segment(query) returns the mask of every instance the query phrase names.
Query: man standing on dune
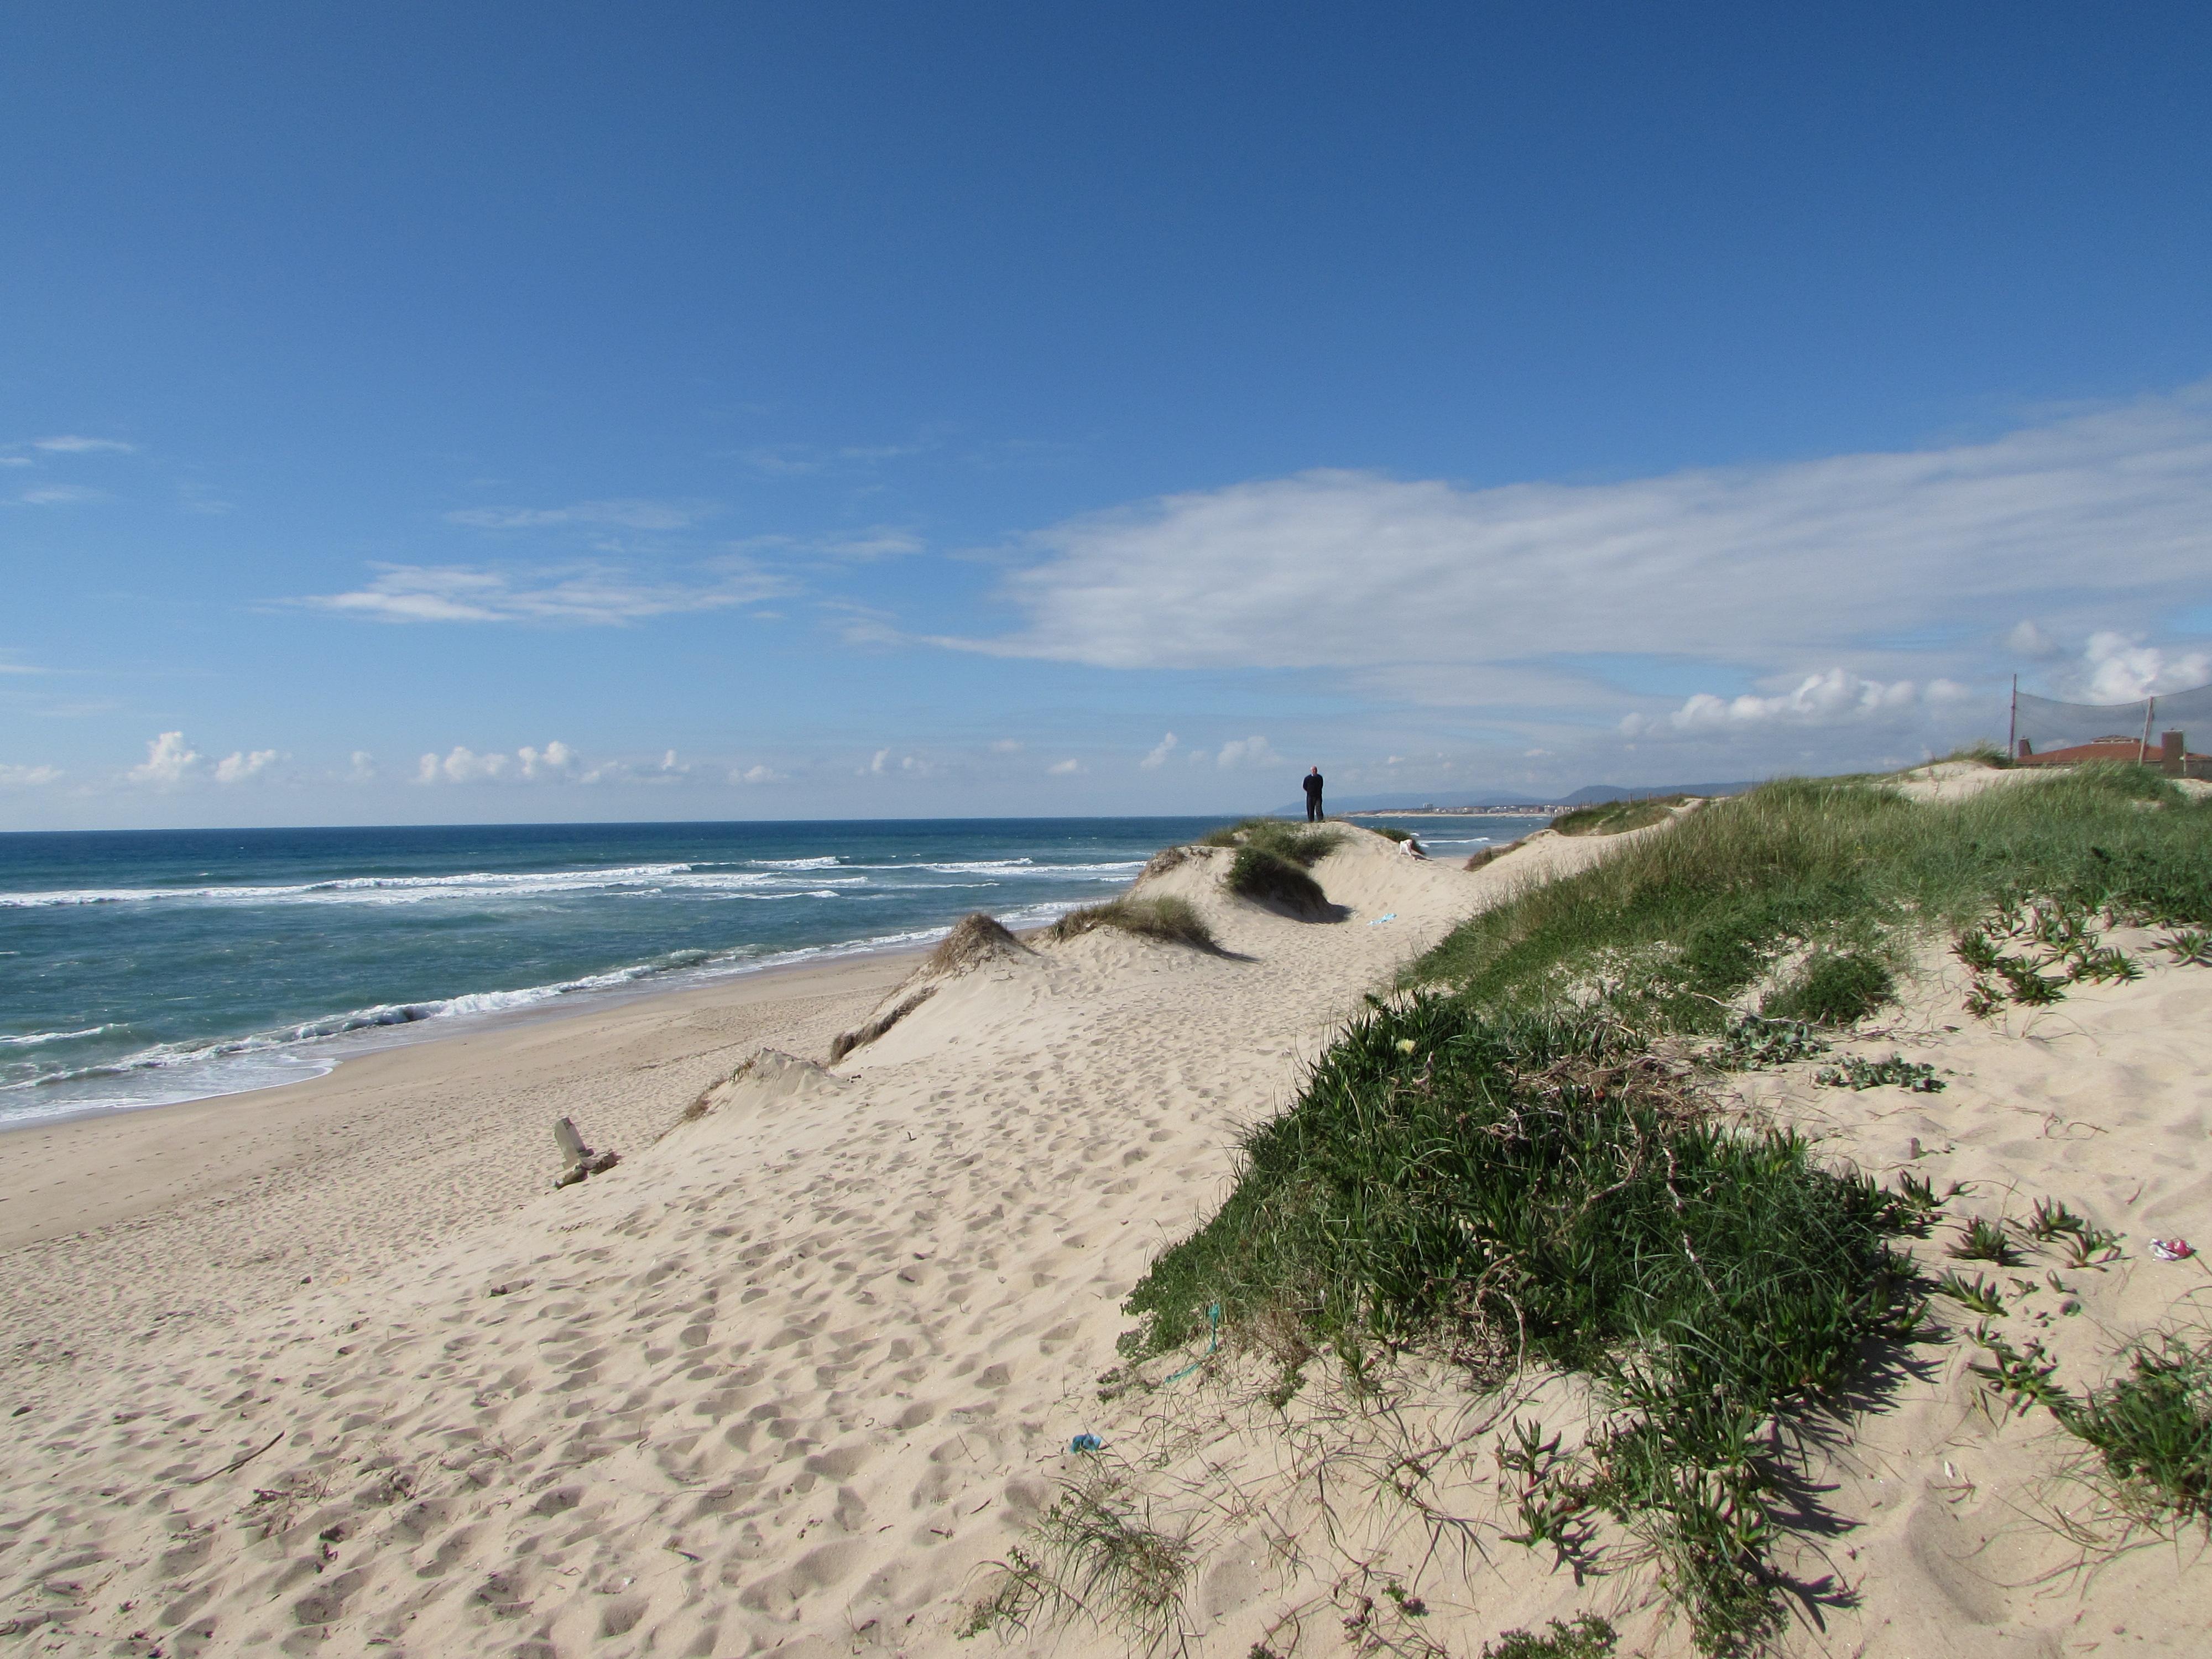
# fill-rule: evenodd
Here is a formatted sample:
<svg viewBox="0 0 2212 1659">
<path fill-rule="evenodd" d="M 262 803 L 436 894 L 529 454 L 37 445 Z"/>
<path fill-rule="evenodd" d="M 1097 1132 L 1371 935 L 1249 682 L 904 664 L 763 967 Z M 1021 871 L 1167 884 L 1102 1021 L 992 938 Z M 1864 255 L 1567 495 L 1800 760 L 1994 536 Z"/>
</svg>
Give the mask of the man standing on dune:
<svg viewBox="0 0 2212 1659">
<path fill-rule="evenodd" d="M 1323 819 L 1322 802 L 1323 778 L 1317 766 L 1311 769 L 1303 782 L 1306 801 L 1307 820 L 1310 823 L 1320 822 Z"/>
</svg>

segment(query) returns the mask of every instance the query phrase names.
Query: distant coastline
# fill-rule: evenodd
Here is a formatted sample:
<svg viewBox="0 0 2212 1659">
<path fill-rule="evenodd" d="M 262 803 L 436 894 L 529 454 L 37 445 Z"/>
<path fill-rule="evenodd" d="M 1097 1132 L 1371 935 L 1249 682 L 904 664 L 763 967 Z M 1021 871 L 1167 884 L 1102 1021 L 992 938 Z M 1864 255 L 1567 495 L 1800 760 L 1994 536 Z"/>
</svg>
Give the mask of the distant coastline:
<svg viewBox="0 0 2212 1659">
<path fill-rule="evenodd" d="M 1419 817 L 1554 817 L 1571 809 L 1565 805 L 1519 805 L 1470 806 L 1425 806 L 1415 808 L 1369 809 L 1334 813 L 1330 816 L 1345 819 Z"/>
</svg>

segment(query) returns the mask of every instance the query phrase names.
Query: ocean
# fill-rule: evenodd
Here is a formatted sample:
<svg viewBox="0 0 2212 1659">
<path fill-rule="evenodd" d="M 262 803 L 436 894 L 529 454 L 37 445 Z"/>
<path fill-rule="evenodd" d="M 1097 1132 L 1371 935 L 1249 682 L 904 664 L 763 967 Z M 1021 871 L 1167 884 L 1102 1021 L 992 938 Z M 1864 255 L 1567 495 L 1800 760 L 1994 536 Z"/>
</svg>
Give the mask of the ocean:
<svg viewBox="0 0 2212 1659">
<path fill-rule="evenodd" d="M 1152 853 L 1224 823 L 1213 817 L 476 826 L 0 834 L 0 1125 L 167 1103 L 272 1086 L 324 1073 L 346 1056 L 519 1013 L 697 984 L 785 965 L 927 945 L 966 912 L 986 909 L 1014 928 L 1039 925 L 1122 888 Z M 1525 834 L 1541 820 L 1407 820 L 1441 858 Z"/>
</svg>

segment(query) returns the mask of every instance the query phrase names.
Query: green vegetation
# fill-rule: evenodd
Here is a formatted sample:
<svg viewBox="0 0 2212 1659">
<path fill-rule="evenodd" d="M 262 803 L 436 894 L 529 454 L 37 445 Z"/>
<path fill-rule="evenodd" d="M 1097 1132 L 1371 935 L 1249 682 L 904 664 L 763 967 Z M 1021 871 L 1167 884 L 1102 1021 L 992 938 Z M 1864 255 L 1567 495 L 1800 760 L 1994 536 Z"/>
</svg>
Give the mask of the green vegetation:
<svg viewBox="0 0 2212 1659">
<path fill-rule="evenodd" d="M 1032 1526 L 1024 1546 L 1011 1550 L 988 1592 L 971 1604 L 959 1634 L 963 1638 L 996 1629 L 1024 1630 L 1040 1617 L 1053 1622 L 1079 1615 L 1122 1636 L 1148 1654 L 1169 1644 L 1178 1632 L 1182 1597 L 1195 1551 L 1187 1534 L 1164 1532 L 1153 1527 L 1142 1500 L 1111 1470 L 1097 1470 L 1063 1486 L 1060 1495 Z"/>
<path fill-rule="evenodd" d="M 1306 872 L 1346 842 L 1345 831 L 1331 828 L 1316 828 L 1277 818 L 1249 818 L 1208 834 L 1200 844 L 1237 849 L 1224 883 L 1231 892 L 1256 902 L 1276 904 L 1300 915 L 1317 920 L 1331 913 L 1325 892 Z"/>
<path fill-rule="evenodd" d="M 2042 901 L 2136 922 L 2180 925 L 2212 919 L 2212 805 L 2190 802 L 2147 767 L 2084 768 L 2027 790 L 1991 790 L 1949 804 L 1915 804 L 1875 782 L 1786 781 L 1708 805 L 1589 870 L 1534 889 L 1465 924 L 1407 972 L 1408 982 L 1452 982 L 1471 1002 L 1537 1007 L 1594 988 L 1615 1014 L 1639 1029 L 1717 1033 L 1728 1022 L 1728 1005 L 1793 943 L 1885 963 L 1899 935 L 1921 929 L 1974 928 L 2007 903 L 2021 912 Z"/>
<path fill-rule="evenodd" d="M 1617 1633 L 1609 1622 L 1595 1615 L 1580 1614 L 1571 1626 L 1556 1620 L 1548 1621 L 1550 1635 L 1540 1637 L 1518 1630 L 1507 1632 L 1484 1648 L 1482 1659 L 1611 1659 L 1617 1640 Z"/>
<path fill-rule="evenodd" d="M 1376 825 L 1371 827 L 1374 832 L 1400 844 L 1416 839 L 1412 833 L 1400 829 L 1386 826 Z"/>
<path fill-rule="evenodd" d="M 1258 849 L 1303 869 L 1309 869 L 1345 842 L 1346 836 L 1341 830 L 1306 825 L 1276 818 L 1255 817 L 1210 833 L 1200 842 L 1206 846 Z"/>
<path fill-rule="evenodd" d="M 1847 1024 L 1892 994 L 1892 968 L 1913 933 L 1988 927 L 2033 945 L 2021 973 L 2093 961 L 2092 919 L 2173 925 L 2212 921 L 2212 815 L 2144 768 L 2113 766 L 1943 804 L 1913 804 L 1875 781 L 1784 782 L 1708 806 L 1583 873 L 1532 889 L 1466 923 L 1406 974 L 1408 984 L 1459 988 L 1375 1008 L 1321 1058 L 1296 1103 L 1246 1138 L 1239 1182 L 1213 1219 L 1158 1258 L 1126 1305 L 1142 1322 L 1124 1341 L 1133 1359 L 1176 1347 L 1204 1332 L 1213 1304 L 1230 1328 L 1295 1328 L 1335 1353 L 1357 1389 L 1377 1346 L 1425 1346 L 1494 1382 L 1530 1361 L 1589 1374 L 1610 1402 L 1578 1455 L 1529 1423 L 1498 1462 L 1521 1480 L 1519 1542 L 1578 1558 L 1601 1514 L 1645 1540 L 1701 1647 L 1717 1655 L 1753 1650 L 1778 1631 L 1784 1606 L 1770 1552 L 1798 1501 L 1788 1418 L 1850 1382 L 1870 1338 L 1910 1339 L 1924 1308 L 1896 1238 L 1923 1229 L 1940 1201 L 1923 1181 L 1891 1189 L 1820 1164 L 1796 1135 L 1717 1125 L 1683 1069 L 1653 1053 L 1656 1037 L 1720 1036 L 1718 1064 L 1777 1063 L 1820 1051 L 1813 1024 Z M 2187 1441 L 2176 1399 L 2202 1413 L 2204 1375 L 2161 1356 L 2124 1410 L 2160 1416 L 2160 1446 Z M 2001 1264 L 2014 1260 L 2003 1227 L 1978 1219 L 1962 1230 L 1954 1255 Z M 1777 963 L 1803 952 L 1803 969 L 1752 1017 L 1739 1002 Z M 2002 1306 L 1990 1285 L 1951 1274 L 1941 1288 L 1969 1306 Z M 1929 1074 L 1897 1060 L 1857 1064 L 1910 1087 Z M 2017 1355 L 2006 1387 L 2045 1387 L 2036 1358 Z"/>
<path fill-rule="evenodd" d="M 1949 1248 L 1948 1254 L 1957 1260 L 1984 1261 L 1998 1266 L 2015 1265 L 2020 1259 L 2003 1226 L 1981 1217 L 1972 1217 L 1962 1224 L 1960 1233 Z"/>
<path fill-rule="evenodd" d="M 1254 902 L 1276 903 L 1303 915 L 1317 916 L 1326 914 L 1329 904 L 1324 891 L 1303 867 L 1259 848 L 1248 847 L 1238 849 L 1224 880 L 1231 892 Z"/>
<path fill-rule="evenodd" d="M 1955 749 L 1942 757 L 1935 763 L 1965 761 L 1975 763 L 1995 769 L 2008 769 L 2017 765 L 2017 761 L 2007 754 L 2002 745 L 1990 739 L 1983 739 Z"/>
<path fill-rule="evenodd" d="M 1098 905 L 1084 907 L 1062 916 L 1047 929 L 1047 937 L 1056 941 L 1068 940 L 1100 927 L 1110 927 L 1141 937 L 1206 951 L 1219 951 L 1218 941 L 1195 907 L 1180 896 L 1159 896 L 1148 897 L 1120 897 Z"/>
<path fill-rule="evenodd" d="M 2106 1474 L 2118 1486 L 2123 1500 L 2148 1518 L 2197 1522 L 2212 1533 L 2212 1345 L 2196 1345 L 2171 1332 L 2156 1334 L 2132 1349 L 2130 1372 L 2058 1415 L 2064 1426 L 2099 1454 Z"/>
<path fill-rule="evenodd" d="M 1519 1355 L 1597 1376 L 1622 1407 L 1573 1474 L 1552 1469 L 1524 1500 L 1525 1542 L 1570 1537 L 1576 1516 L 1597 1510 L 1648 1535 L 1706 1644 L 1727 1651 L 1771 1630 L 1779 1612 L 1761 1557 L 1787 1499 L 1787 1475 L 1760 1427 L 1778 1407 L 1844 1382 L 1865 1338 L 1909 1326 L 1917 1304 L 1890 1238 L 1916 1224 L 1918 1210 L 1866 1181 L 1824 1171 L 1796 1135 L 1732 1133 L 1705 1120 L 1683 1080 L 1615 1023 L 1578 1012 L 1484 1013 L 1462 1000 L 1420 996 L 1362 1019 L 1322 1058 L 1298 1103 L 1247 1139 L 1243 1177 L 1212 1222 L 1158 1258 L 1127 1305 L 1146 1320 L 1133 1347 L 1157 1352 L 1198 1334 L 1214 1301 L 1229 1324 L 1288 1311 L 1357 1370 L 1366 1344 L 1436 1341 L 1465 1354 Z"/>
<path fill-rule="evenodd" d="M 1565 836 L 1612 836 L 1662 823 L 1687 799 L 1680 794 L 1597 804 L 1565 812 L 1551 820 L 1550 828 Z"/>
<path fill-rule="evenodd" d="M 1528 837 L 1523 836 L 1509 842 L 1480 849 L 1467 859 L 1463 867 L 1469 872 L 1479 870 L 1523 845 Z"/>
<path fill-rule="evenodd" d="M 1896 986 L 1889 968 L 1872 951 L 1821 950 L 1813 952 L 1790 984 L 1762 1002 L 1761 1013 L 1771 1018 L 1842 1027 L 1854 1024 L 1893 998 Z"/>
<path fill-rule="evenodd" d="M 1931 1093 L 1942 1091 L 1946 1085 L 1934 1075 L 1934 1068 L 1929 1064 L 1907 1061 L 1894 1053 L 1884 1060 L 1871 1060 L 1862 1056 L 1847 1056 L 1834 1066 L 1825 1067 L 1814 1076 L 1816 1084 L 1861 1091 L 1876 1086 L 1896 1085 L 1914 1092 Z"/>
</svg>

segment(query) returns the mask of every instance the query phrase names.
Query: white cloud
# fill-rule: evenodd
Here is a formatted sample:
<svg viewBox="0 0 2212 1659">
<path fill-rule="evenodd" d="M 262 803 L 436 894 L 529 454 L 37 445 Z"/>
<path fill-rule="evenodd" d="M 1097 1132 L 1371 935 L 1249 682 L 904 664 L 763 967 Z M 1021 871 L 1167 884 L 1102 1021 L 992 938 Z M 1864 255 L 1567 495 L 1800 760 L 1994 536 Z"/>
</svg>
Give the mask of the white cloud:
<svg viewBox="0 0 2212 1659">
<path fill-rule="evenodd" d="M 1339 668 L 1351 680 L 1419 701 L 1554 715 L 1576 696 L 1599 704 L 1589 677 L 1530 667 L 1538 654 L 1666 653 L 1775 675 L 1809 659 L 1850 661 L 1862 672 L 1909 649 L 1878 644 L 1942 623 L 1964 627 L 2033 592 L 2061 606 L 2148 609 L 2188 603 L 2212 559 L 2212 386 L 1945 448 L 1708 470 L 1600 484 L 1525 483 L 1482 489 L 1334 470 L 1180 495 L 1049 526 L 1021 544 L 1028 561 L 1006 584 L 1025 623 L 1005 637 L 939 641 L 967 648 L 1123 668 Z"/>
<path fill-rule="evenodd" d="M 548 743 L 543 751 L 526 745 L 517 749 L 516 757 L 522 777 L 528 780 L 563 775 L 574 765 L 574 753 L 566 744 L 555 740 Z"/>
<path fill-rule="evenodd" d="M 759 785 L 781 781 L 782 775 L 764 764 L 756 764 L 742 770 L 732 769 L 728 775 L 730 782 L 748 785 Z"/>
<path fill-rule="evenodd" d="M 1885 682 L 1866 679 L 1839 667 L 1807 677 L 1790 690 L 1769 697 L 1747 694 L 1730 699 L 1704 693 L 1693 695 L 1678 709 L 1659 720 L 1632 713 L 1620 723 L 1623 734 L 1631 738 L 1674 733 L 1705 734 L 1779 726 L 1826 727 L 1914 713 L 1928 702 L 1955 702 L 1972 693 L 1945 679 L 1931 683 L 1925 690 L 1911 680 Z"/>
<path fill-rule="evenodd" d="M 2046 660 L 2063 655 L 2063 647 L 2034 621 L 2023 619 L 2007 635 L 2004 642 L 2007 649 L 2014 654 L 2033 659 Z"/>
<path fill-rule="evenodd" d="M 713 515 L 718 509 L 714 503 L 696 501 L 670 501 L 641 499 L 586 501 L 557 508 L 490 507 L 453 510 L 443 515 L 447 522 L 471 527 L 495 530 L 550 527 L 572 525 L 650 531 L 682 530 Z"/>
<path fill-rule="evenodd" d="M 350 755 L 350 769 L 346 778 L 349 782 L 361 783 L 374 781 L 379 775 L 374 755 L 370 751 L 355 750 Z"/>
<path fill-rule="evenodd" d="M 866 769 L 872 774 L 881 775 L 885 771 L 890 753 L 890 749 L 881 749 L 875 752 Z"/>
<path fill-rule="evenodd" d="M 13 455 L 0 455 L 0 466 L 27 467 L 33 464 L 30 458 Z"/>
<path fill-rule="evenodd" d="M 1071 758 L 1053 763 L 1047 769 L 1048 775 L 1060 776 L 1079 775 L 1085 769 L 1079 761 Z"/>
<path fill-rule="evenodd" d="M 1285 763 L 1272 748 L 1265 737 L 1256 735 L 1248 738 L 1231 740 L 1224 744 L 1215 757 L 1216 765 L 1223 769 L 1259 769 L 1281 766 Z"/>
<path fill-rule="evenodd" d="M 435 753 L 426 753 L 419 760 L 416 781 L 426 786 L 443 781 L 463 783 L 499 780 L 514 769 L 509 757 L 499 753 L 480 756 L 463 746 L 456 745 L 442 761 Z"/>
<path fill-rule="evenodd" d="M 50 765 L 28 765 L 0 763 L 0 787 L 40 787 L 56 781 L 63 775 L 61 769 Z"/>
<path fill-rule="evenodd" d="M 635 763 L 620 759 L 605 762 L 582 774 L 580 781 L 587 785 L 614 783 L 654 785 L 678 784 L 689 777 L 692 769 L 689 764 L 679 762 L 676 750 L 668 749 L 658 763 Z M 555 744 L 548 748 L 560 750 L 564 757 L 568 754 L 565 745 Z M 520 751 L 526 756 L 532 751 Z M 560 764 L 568 765 L 566 758 Z"/>
<path fill-rule="evenodd" d="M 566 781 L 574 778 L 579 763 L 574 750 L 557 739 L 540 749 L 523 744 L 512 755 L 501 752 L 477 753 L 462 745 L 456 745 L 442 758 L 434 753 L 425 753 L 419 759 L 415 781 L 419 784 L 453 783 Z M 364 754 L 356 754 L 356 767 L 368 757 Z"/>
<path fill-rule="evenodd" d="M 757 570 L 741 558 L 710 562 L 690 582 L 646 580 L 618 567 L 581 564 L 521 575 L 466 566 L 376 566 L 379 574 L 361 588 L 343 593 L 306 597 L 297 604 L 392 623 L 482 622 L 540 622 L 604 625 L 624 623 L 662 615 L 745 605 L 792 591 L 785 580 Z"/>
<path fill-rule="evenodd" d="M 241 782 L 258 775 L 277 760 L 279 755 L 273 749 L 252 751 L 234 751 L 217 763 L 215 769 L 215 777 L 220 784 L 232 784 Z"/>
<path fill-rule="evenodd" d="M 811 544 L 817 552 L 836 559 L 855 562 L 869 562 L 920 553 L 927 544 L 912 532 L 889 526 L 879 526 L 855 537 L 823 541 Z"/>
<path fill-rule="evenodd" d="M 1007 738 L 1001 738 L 992 742 L 989 745 L 990 751 L 998 754 L 1011 754 L 1021 752 L 1025 747 L 1021 741 Z"/>
<path fill-rule="evenodd" d="M 191 776 L 203 757 L 189 747 L 180 732 L 167 732 L 149 741 L 147 761 L 130 769 L 126 775 L 131 781 L 157 787 L 173 787 Z"/>
<path fill-rule="evenodd" d="M 2167 651 L 2114 631 L 2100 631 L 2089 638 L 2080 665 L 2064 678 L 2069 694 L 2090 703 L 2117 703 L 2196 687 L 2212 681 L 2212 654 L 2203 651 Z"/>
<path fill-rule="evenodd" d="M 59 435 L 33 441 L 33 447 L 48 453 L 135 453 L 136 446 L 124 441 L 75 435 Z"/>
<path fill-rule="evenodd" d="M 1161 741 L 1139 761 L 1140 767 L 1146 769 L 1156 769 L 1163 765 L 1170 754 L 1178 747 L 1178 738 L 1175 733 L 1168 732 Z"/>
<path fill-rule="evenodd" d="M 100 499 L 100 491 L 73 485 L 48 485 L 24 491 L 16 499 L 22 504 L 38 506 L 80 504 Z"/>
</svg>

